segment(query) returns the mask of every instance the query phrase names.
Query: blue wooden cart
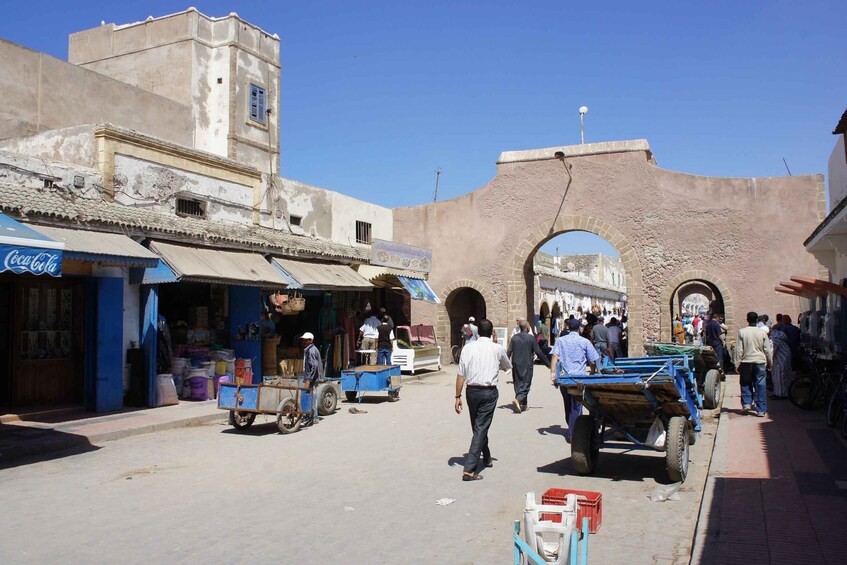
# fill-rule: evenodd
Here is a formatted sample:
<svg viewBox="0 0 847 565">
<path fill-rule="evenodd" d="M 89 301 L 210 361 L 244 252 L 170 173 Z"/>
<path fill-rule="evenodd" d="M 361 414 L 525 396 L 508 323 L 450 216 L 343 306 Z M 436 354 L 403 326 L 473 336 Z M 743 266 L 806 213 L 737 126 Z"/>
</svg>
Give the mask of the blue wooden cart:
<svg viewBox="0 0 847 565">
<path fill-rule="evenodd" d="M 689 460 L 689 446 L 695 442 L 701 429 L 700 413 L 702 401 L 694 371 L 692 355 L 626 358 L 616 360 L 614 365 L 597 374 L 559 374 L 555 384 L 567 387 L 569 393 L 580 398 L 591 414 L 578 417 L 572 431 L 572 463 L 579 474 L 592 474 L 596 468 L 600 449 L 614 438 L 632 443 L 638 448 L 665 450 L 668 475 L 672 482 L 684 481 L 687 475 Z M 658 448 L 645 443 L 649 430 L 657 419 L 662 422 L 666 435 L 664 446 Z"/>
<path fill-rule="evenodd" d="M 348 401 L 354 401 L 358 398 L 360 403 L 364 392 L 373 392 L 386 391 L 388 395 L 388 400 L 392 402 L 399 400 L 399 391 L 402 385 L 401 369 L 400 365 L 364 365 L 341 371 L 341 389 Z"/>
<path fill-rule="evenodd" d="M 693 366 L 700 391 L 703 397 L 703 409 L 716 409 L 720 401 L 721 383 L 725 379 L 722 364 L 712 347 L 704 345 L 653 342 L 649 342 L 644 345 L 647 355 L 659 358 L 667 358 L 671 356 L 689 355 L 693 357 Z"/>
</svg>

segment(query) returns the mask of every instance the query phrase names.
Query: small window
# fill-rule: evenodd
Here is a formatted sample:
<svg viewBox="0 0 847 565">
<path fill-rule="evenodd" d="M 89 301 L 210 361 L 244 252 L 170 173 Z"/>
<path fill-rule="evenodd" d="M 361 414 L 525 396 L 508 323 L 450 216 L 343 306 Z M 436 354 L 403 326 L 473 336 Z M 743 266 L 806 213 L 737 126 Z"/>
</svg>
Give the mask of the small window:
<svg viewBox="0 0 847 565">
<path fill-rule="evenodd" d="M 367 222 L 356 221 L 356 242 L 363 244 L 372 244 L 372 237 L 371 224 Z"/>
<path fill-rule="evenodd" d="M 267 124 L 266 101 L 266 90 L 258 85 L 251 83 L 250 86 L 250 120 L 263 124 Z"/>
<path fill-rule="evenodd" d="M 301 226 L 302 218 L 301 216 L 291 215 L 289 217 L 289 221 L 290 225 L 295 226 Z"/>
<path fill-rule="evenodd" d="M 202 202 L 194 200 L 179 198 L 178 197 L 176 202 L 177 210 L 177 215 L 184 216 L 201 217 L 199 218 L 205 217 L 205 214 Z"/>
</svg>

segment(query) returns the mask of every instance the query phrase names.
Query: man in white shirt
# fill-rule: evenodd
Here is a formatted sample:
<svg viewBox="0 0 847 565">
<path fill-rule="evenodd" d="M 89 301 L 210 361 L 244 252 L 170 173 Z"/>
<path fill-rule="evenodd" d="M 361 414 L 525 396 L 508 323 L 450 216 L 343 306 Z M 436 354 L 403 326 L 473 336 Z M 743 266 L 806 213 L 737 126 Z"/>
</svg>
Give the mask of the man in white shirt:
<svg viewBox="0 0 847 565">
<path fill-rule="evenodd" d="M 466 385 L 466 398 L 468 406 L 473 436 L 463 469 L 462 481 L 471 481 L 483 479 L 476 471 L 482 454 L 483 464 L 487 467 L 494 467 L 489 447 L 488 433 L 499 396 L 497 386 L 500 370 L 506 371 L 512 368 L 504 346 L 491 341 L 494 324 L 485 318 L 478 323 L 479 338 L 462 349 L 456 380 L 455 410 L 458 415 L 462 412 L 462 390 Z"/>
<path fill-rule="evenodd" d="M 379 336 L 378 327 L 381 321 L 371 312 L 367 313 L 371 315 L 365 319 L 362 326 L 359 329 L 359 350 L 365 350 L 372 351 L 367 354 L 367 365 L 374 365 L 376 362 L 376 350 L 377 340 Z"/>
</svg>

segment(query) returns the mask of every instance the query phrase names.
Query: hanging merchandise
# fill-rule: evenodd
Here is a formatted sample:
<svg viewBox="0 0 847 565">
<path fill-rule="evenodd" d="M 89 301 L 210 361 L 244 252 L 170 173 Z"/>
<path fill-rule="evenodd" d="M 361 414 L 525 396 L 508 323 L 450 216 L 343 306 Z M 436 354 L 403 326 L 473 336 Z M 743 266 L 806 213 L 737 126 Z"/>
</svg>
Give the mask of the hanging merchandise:
<svg viewBox="0 0 847 565">
<path fill-rule="evenodd" d="M 306 300 L 299 291 L 295 291 L 293 295 L 287 297 L 287 300 L 284 301 L 281 306 L 276 307 L 278 312 L 283 315 L 295 315 L 305 310 Z"/>
</svg>

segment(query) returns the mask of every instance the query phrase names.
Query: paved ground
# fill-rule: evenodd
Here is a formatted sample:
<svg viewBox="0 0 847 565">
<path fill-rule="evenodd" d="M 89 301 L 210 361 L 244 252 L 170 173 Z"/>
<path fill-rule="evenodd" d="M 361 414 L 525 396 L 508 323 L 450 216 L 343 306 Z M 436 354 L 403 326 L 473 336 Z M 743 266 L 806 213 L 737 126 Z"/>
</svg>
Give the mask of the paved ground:
<svg viewBox="0 0 847 565">
<path fill-rule="evenodd" d="M 272 560 L 290 563 L 325 561 L 352 563 L 498 563 L 510 561 L 512 522 L 520 516 L 525 492 L 565 486 L 603 492 L 603 527 L 592 539 L 591 556 L 594 563 L 687 563 L 716 423 L 707 417 L 705 434 L 693 449 L 690 477 L 676 502 L 650 503 L 648 494 L 665 481 L 663 456 L 656 453 L 603 452 L 596 477 L 571 476 L 568 447 L 560 434 L 563 414 L 559 393 L 545 382 L 546 369 L 539 367 L 528 412 L 519 415 L 506 408 L 512 386 L 501 382 L 501 405 L 494 419 L 491 442 L 496 466 L 483 472 L 486 480 L 462 484 L 460 460 L 470 440 L 467 416 L 453 413 L 453 378 L 449 373 L 405 385 L 399 403 L 387 403 L 377 394 L 362 406 L 368 414 L 348 414 L 348 404 L 313 428 L 282 437 L 270 420 L 246 433 L 236 433 L 221 420 L 210 425 L 154 433 L 102 444 L 102 449 L 1 470 L 0 562 L 207 561 Z M 456 500 L 445 508 L 434 503 L 445 496 Z"/>
<path fill-rule="evenodd" d="M 805 412 L 793 406 L 786 400 L 769 402 L 770 417 L 763 420 L 742 412 L 737 377 L 730 377 L 727 383 L 724 405 L 699 527 L 693 562 L 705 564 L 763 563 L 814 564 L 845 562 L 843 540 L 847 527 L 847 447 L 837 431 L 825 427 L 823 411 Z"/>
</svg>

